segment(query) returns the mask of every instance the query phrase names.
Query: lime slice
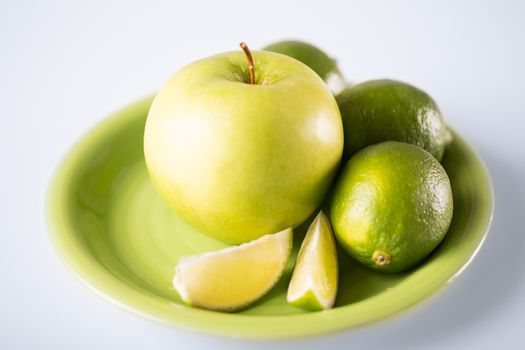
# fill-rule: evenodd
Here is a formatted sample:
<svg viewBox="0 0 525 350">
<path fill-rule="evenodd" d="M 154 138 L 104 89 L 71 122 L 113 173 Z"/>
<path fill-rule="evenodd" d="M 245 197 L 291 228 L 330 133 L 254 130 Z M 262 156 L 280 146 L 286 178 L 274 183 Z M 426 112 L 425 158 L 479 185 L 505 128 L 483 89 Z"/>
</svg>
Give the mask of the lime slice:
<svg viewBox="0 0 525 350">
<path fill-rule="evenodd" d="M 236 246 L 226 248 L 219 251 L 184 257 L 181 257 L 175 269 L 175 276 L 173 280 L 173 285 L 185 303 L 191 305 L 214 310 L 233 311 L 244 307 L 256 301 L 269 291 L 278 281 L 284 270 L 292 248 L 292 229 L 289 228 L 278 233 L 266 235 L 256 240 Z"/>
<path fill-rule="evenodd" d="M 298 307 L 309 310 L 319 310 L 328 309 L 333 306 L 337 292 L 338 274 L 338 268 L 336 247 L 331 226 L 329 221 L 325 214 L 321 211 L 310 226 L 301 246 L 288 290 L 287 301 L 291 304 Z"/>
</svg>

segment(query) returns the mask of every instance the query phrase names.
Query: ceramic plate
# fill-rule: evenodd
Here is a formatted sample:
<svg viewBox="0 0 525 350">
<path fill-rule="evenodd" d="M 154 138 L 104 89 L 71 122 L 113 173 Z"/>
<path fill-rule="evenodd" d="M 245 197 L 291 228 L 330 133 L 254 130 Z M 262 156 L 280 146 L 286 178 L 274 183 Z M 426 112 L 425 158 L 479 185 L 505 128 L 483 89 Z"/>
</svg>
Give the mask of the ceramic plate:
<svg viewBox="0 0 525 350">
<path fill-rule="evenodd" d="M 456 134 L 453 142 L 447 149 L 443 163 L 451 180 L 454 198 L 454 214 L 450 230 L 437 250 L 420 266 L 406 273 L 390 275 L 370 271 L 356 264 L 344 254 L 340 253 L 340 285 L 335 309 L 319 312 L 305 312 L 286 303 L 286 290 L 295 256 L 291 259 L 285 275 L 272 291 L 254 305 L 238 313 L 213 312 L 185 306 L 172 287 L 174 266 L 180 256 L 215 250 L 226 246 L 192 229 L 170 211 L 155 191 L 149 179 L 143 156 L 143 132 L 151 98 L 136 103 L 110 117 L 92 130 L 79 141 L 60 166 L 50 187 L 48 209 L 51 236 L 58 252 L 72 272 L 93 289 L 118 305 L 147 317 L 180 327 L 236 337 L 263 338 L 287 338 L 308 336 L 346 329 L 381 320 L 398 313 L 426 299 L 451 282 L 470 262 L 481 245 L 490 224 L 493 209 L 491 183 L 485 167 L 472 149 Z M 295 231 L 294 246 L 296 252 L 305 233 L 307 223 Z"/>
</svg>

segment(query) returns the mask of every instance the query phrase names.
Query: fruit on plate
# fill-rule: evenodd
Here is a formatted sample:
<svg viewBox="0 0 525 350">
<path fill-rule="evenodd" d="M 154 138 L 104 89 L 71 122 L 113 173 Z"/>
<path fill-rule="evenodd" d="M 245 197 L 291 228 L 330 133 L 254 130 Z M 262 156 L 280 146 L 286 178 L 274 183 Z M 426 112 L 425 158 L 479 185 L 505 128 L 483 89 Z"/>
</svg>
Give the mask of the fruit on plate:
<svg viewBox="0 0 525 350">
<path fill-rule="evenodd" d="M 274 43 L 263 48 L 263 50 L 280 53 L 294 58 L 302 62 L 314 70 L 329 86 L 334 93 L 338 93 L 347 85 L 344 78 L 337 65 L 336 61 L 314 45 L 302 41 L 294 40 L 286 40 Z"/>
<path fill-rule="evenodd" d="M 183 68 L 159 91 L 152 104 L 145 127 L 144 144 L 145 159 L 154 186 L 178 216 L 197 229 L 219 240 L 230 243 L 242 243 L 258 238 L 267 233 L 298 226 L 319 206 L 332 182 L 339 165 L 343 148 L 343 131 L 341 117 L 334 97 L 320 77 L 307 66 L 287 56 L 265 51 L 251 53 L 243 44 L 244 52 L 231 52 L 199 60 Z"/>
<path fill-rule="evenodd" d="M 248 306 L 259 299 L 275 285 L 282 275 L 291 252 L 292 244 L 292 229 L 289 228 L 278 233 L 266 235 L 254 241 L 231 247 L 218 251 L 180 258 L 172 284 L 184 302 L 190 305 L 213 310 L 232 311 Z"/>
<path fill-rule="evenodd" d="M 330 222 L 326 215 L 321 211 L 312 223 L 307 232 L 300 249 L 289 286 L 287 294 L 287 301 L 293 305 L 308 310 L 321 310 L 331 308 L 334 304 L 337 292 L 338 280 L 338 266 L 336 246 Z"/>
<path fill-rule="evenodd" d="M 414 266 L 427 257 L 442 240 L 448 229 L 452 218 L 453 204 L 450 181 L 443 167 L 431 154 L 417 146 L 405 143 L 390 141 L 367 147 L 354 155 L 341 172 L 336 183 L 330 205 L 330 216 L 337 240 L 348 253 L 358 261 L 376 270 L 387 272 L 398 272 Z"/>
<path fill-rule="evenodd" d="M 348 160 L 351 156 L 364 147 L 384 141 L 400 141 L 417 145 L 425 149 L 440 161 L 443 156 L 445 148 L 451 139 L 451 135 L 446 125 L 441 112 L 432 98 L 422 90 L 403 82 L 392 80 L 373 80 L 349 87 L 344 90 L 336 97 L 343 119 L 345 143 L 343 161 Z"/>
</svg>

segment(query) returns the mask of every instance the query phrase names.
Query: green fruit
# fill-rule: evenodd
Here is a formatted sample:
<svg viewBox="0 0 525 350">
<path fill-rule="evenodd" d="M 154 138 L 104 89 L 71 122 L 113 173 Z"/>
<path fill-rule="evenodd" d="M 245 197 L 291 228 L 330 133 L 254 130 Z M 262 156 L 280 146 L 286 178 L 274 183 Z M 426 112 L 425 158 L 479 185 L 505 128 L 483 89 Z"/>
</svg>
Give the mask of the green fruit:
<svg viewBox="0 0 525 350">
<path fill-rule="evenodd" d="M 200 60 L 181 69 L 156 96 L 149 113 L 145 129 L 144 146 L 145 158 L 153 184 L 174 211 L 185 221 L 206 234 L 229 243 L 247 242 L 268 233 L 298 226 L 318 207 L 332 182 L 340 162 L 343 146 L 343 130 L 340 114 L 334 98 L 324 82 L 307 66 L 289 57 L 270 52 L 253 52 L 256 84 L 250 84 L 247 57 L 240 51 L 227 53 Z"/>
<path fill-rule="evenodd" d="M 263 50 L 280 53 L 297 59 L 311 68 L 326 82 L 334 93 L 341 91 L 346 85 L 344 78 L 337 65 L 336 61 L 330 57 L 324 52 L 315 46 L 301 41 L 290 40 L 286 41 L 282 41 L 266 46 Z"/>
<path fill-rule="evenodd" d="M 355 154 L 345 166 L 336 183 L 330 206 L 330 216 L 336 237 L 346 251 L 357 260 L 373 269 L 389 272 L 398 272 L 414 266 L 431 253 L 444 237 L 452 220 L 453 204 L 450 182 L 445 170 L 431 154 L 419 147 L 410 144 L 390 141 L 368 147 Z"/>
<path fill-rule="evenodd" d="M 214 310 L 234 311 L 246 307 L 259 299 L 265 294 L 278 282 L 284 271 L 292 249 L 292 229 L 289 228 L 278 233 L 266 235 L 256 240 L 237 246 L 229 247 L 218 251 L 183 257 L 178 262 L 173 282 L 174 288 L 186 304 L 203 308 Z"/>
<path fill-rule="evenodd" d="M 329 220 L 322 211 L 321 211 L 310 226 L 299 251 L 291 280 L 287 292 L 287 302 L 293 305 L 308 310 L 321 310 L 331 308 L 334 304 L 337 292 L 338 284 L 338 266 L 336 246 L 331 226 Z"/>
<path fill-rule="evenodd" d="M 433 155 L 436 159 L 441 160 L 446 146 L 451 140 L 451 135 L 437 105 L 429 95 L 415 87 L 402 82 L 391 80 L 373 80 L 350 87 L 344 90 L 336 97 L 343 120 L 345 144 L 344 148 L 343 161 L 347 160 L 355 153 L 361 149 L 370 145 L 385 141 L 400 141 L 417 145 L 425 149 Z"/>
</svg>

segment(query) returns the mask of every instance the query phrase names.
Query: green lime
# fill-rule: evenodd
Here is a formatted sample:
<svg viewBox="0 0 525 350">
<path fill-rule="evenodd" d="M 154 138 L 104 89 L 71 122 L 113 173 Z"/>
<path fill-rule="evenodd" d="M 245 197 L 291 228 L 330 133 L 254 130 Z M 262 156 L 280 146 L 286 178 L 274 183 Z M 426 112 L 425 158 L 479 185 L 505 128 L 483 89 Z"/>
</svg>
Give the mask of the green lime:
<svg viewBox="0 0 525 350">
<path fill-rule="evenodd" d="M 270 51 L 286 55 L 296 59 L 310 67 L 313 70 L 327 83 L 329 87 L 334 93 L 338 93 L 347 85 L 337 65 L 337 62 L 320 49 L 313 45 L 305 42 L 294 40 L 284 40 L 267 46 L 262 50 Z"/>
<path fill-rule="evenodd" d="M 417 145 L 429 151 L 436 159 L 441 160 L 446 146 L 451 139 L 451 135 L 446 125 L 441 112 L 432 98 L 422 90 L 402 82 L 391 80 L 374 80 L 352 86 L 345 89 L 336 97 L 343 120 L 345 142 L 343 160 L 348 160 L 354 153 L 367 146 L 385 141 L 400 141 Z"/>
<path fill-rule="evenodd" d="M 332 307 L 335 301 L 337 291 L 338 279 L 338 267 L 336 246 L 330 222 L 322 210 L 311 224 L 300 248 L 287 294 L 287 301 L 293 305 L 308 310 L 319 310 L 328 309 Z"/>
<path fill-rule="evenodd" d="M 431 253 L 444 237 L 451 222 L 453 210 L 453 202 L 450 181 L 443 167 L 431 154 L 417 146 L 400 142 L 390 141 L 367 147 L 355 154 L 345 166 L 336 183 L 330 205 L 330 217 L 337 239 L 348 253 L 358 261 L 374 269 L 389 272 L 398 272 L 414 266 Z"/>
</svg>

